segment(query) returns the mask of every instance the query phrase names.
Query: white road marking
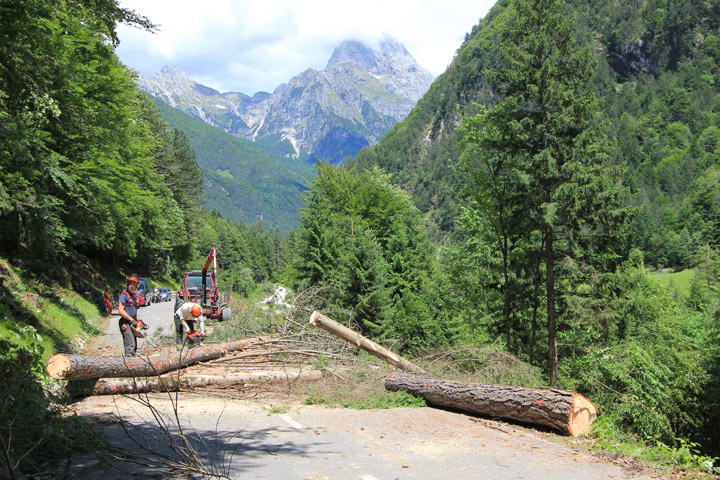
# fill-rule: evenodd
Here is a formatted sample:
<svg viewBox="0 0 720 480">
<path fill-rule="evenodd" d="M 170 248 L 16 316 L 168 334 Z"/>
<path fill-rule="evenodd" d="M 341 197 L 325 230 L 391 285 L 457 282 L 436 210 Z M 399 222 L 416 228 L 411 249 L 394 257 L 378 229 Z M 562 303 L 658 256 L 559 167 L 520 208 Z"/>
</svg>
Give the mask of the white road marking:
<svg viewBox="0 0 720 480">
<path fill-rule="evenodd" d="M 371 475 L 361 475 L 358 477 L 362 480 L 377 480 L 376 477 L 375 477 Z"/>
<path fill-rule="evenodd" d="M 303 430 L 305 427 L 300 424 L 287 415 L 283 414 L 280 414 L 279 417 L 286 421 L 289 425 L 298 430 Z"/>
</svg>

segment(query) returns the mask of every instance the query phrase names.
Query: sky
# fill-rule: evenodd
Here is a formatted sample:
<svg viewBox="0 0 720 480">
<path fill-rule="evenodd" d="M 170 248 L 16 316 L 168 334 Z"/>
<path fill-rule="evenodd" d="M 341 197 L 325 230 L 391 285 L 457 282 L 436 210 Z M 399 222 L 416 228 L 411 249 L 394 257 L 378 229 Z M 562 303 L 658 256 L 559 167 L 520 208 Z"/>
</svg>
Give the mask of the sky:
<svg viewBox="0 0 720 480">
<path fill-rule="evenodd" d="M 422 67 L 437 76 L 445 71 L 466 36 L 494 4 L 495 0 L 170 0 L 120 0 L 119 4 L 149 18 L 158 28 L 157 33 L 149 33 L 137 28 L 121 25 L 117 28 L 120 44 L 115 52 L 123 63 L 146 77 L 152 77 L 165 65 L 176 66 L 185 71 L 197 82 L 223 92 L 239 92 L 251 95 L 260 91 L 272 92 L 276 87 L 309 68 L 324 70 L 334 50 L 343 40 L 358 40 L 375 48 L 381 38 L 388 36 L 401 43 Z"/>
</svg>

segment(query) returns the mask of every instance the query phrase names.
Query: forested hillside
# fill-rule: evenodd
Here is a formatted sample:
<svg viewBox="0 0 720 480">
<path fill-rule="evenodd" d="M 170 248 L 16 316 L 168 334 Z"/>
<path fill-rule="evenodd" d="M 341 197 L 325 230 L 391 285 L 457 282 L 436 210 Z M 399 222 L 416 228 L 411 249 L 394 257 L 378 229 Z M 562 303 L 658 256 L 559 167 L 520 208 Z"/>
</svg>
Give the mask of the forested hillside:
<svg viewBox="0 0 720 480">
<path fill-rule="evenodd" d="M 185 233 L 201 209 L 201 174 L 181 133 L 170 130 L 134 83 L 115 55 L 115 22 L 126 22 L 150 29 L 148 20 L 117 7 L 113 2 L 39 2 L 3 2 L 0 77 L 0 135 L 2 144 L 0 190 L 0 253 L 9 259 L 23 259 L 29 267 L 51 274 L 87 256 L 111 263 L 135 264 L 137 269 L 146 271 L 181 264 L 189 257 L 191 244 Z"/>
<path fill-rule="evenodd" d="M 348 310 L 348 320 L 367 325 L 364 306 L 371 307 L 379 323 L 363 327 L 391 338 L 409 351 L 468 344 L 493 344 L 544 370 L 550 384 L 577 389 L 596 401 L 614 425 L 676 446 L 693 439 L 707 452 L 718 453 L 717 323 L 720 313 L 720 262 L 717 221 L 720 210 L 720 152 L 717 147 L 718 106 L 718 4 L 705 2 L 561 2 L 554 0 L 500 1 L 466 38 L 454 61 L 406 119 L 392 128 L 378 145 L 365 149 L 347 165 L 350 177 L 325 171 L 312 186 L 297 244 L 300 263 L 313 268 L 298 271 L 303 283 L 336 285 L 334 300 Z M 379 227 L 376 220 L 389 194 L 354 186 L 353 176 L 379 178 L 379 172 L 386 174 L 384 191 L 404 188 L 427 220 L 428 230 L 420 234 L 403 226 L 404 218 L 417 217 L 418 212 L 387 216 Z M 649 276 L 658 267 L 695 268 L 688 291 L 663 290 Z M 398 242 L 419 248 L 428 232 L 438 248 L 434 261 L 418 262 L 394 253 Z M 327 207 L 314 196 L 332 198 L 330 214 L 318 215 Z M 381 258 L 372 270 L 358 259 Z"/>
<path fill-rule="evenodd" d="M 35 272 L 64 280 L 67 273 L 84 274 L 74 268 L 79 264 L 109 265 L 150 275 L 177 273 L 196 257 L 201 258 L 215 239 L 199 245 L 196 236 L 209 223 L 204 183 L 237 173 L 233 168 L 250 154 L 230 142 L 212 139 L 224 151 L 204 165 L 209 177 L 205 177 L 186 134 L 165 123 L 154 104 L 135 86 L 130 73 L 115 57 L 115 22 L 128 22 L 143 28 L 153 28 L 149 21 L 108 1 L 96 2 L 47 0 L 26 5 L 21 2 L 3 2 L 0 77 L 0 134 L 3 147 L 0 158 L 3 175 L 0 179 L 0 255 Z M 294 189 L 285 202 L 297 202 L 299 173 L 281 182 Z M 269 192 L 267 197 L 257 200 L 259 213 L 265 208 L 280 208 Z M 260 178 L 252 179 L 257 189 L 273 190 Z M 207 188 L 217 201 L 219 188 Z M 208 146 L 199 139 L 198 144 L 204 154 Z M 221 162 L 227 160 L 229 166 L 223 171 Z M 217 229 L 227 233 L 229 225 Z M 289 212 L 284 227 L 289 229 Z"/>
<path fill-rule="evenodd" d="M 623 183 L 630 188 L 629 205 L 641 207 L 633 222 L 624 253 L 635 247 L 643 250 L 647 264 L 657 267 L 690 268 L 699 248 L 709 245 L 718 249 L 718 183 L 720 100 L 718 25 L 720 10 L 718 3 L 693 0 L 670 2 L 660 0 L 624 3 L 569 1 L 579 24 L 574 34 L 579 44 L 590 48 L 597 63 L 592 89 L 601 101 L 600 116 L 610 121 L 609 135 L 615 146 L 608 163 L 621 166 Z M 496 64 L 490 48 L 503 20 L 508 1 L 500 1 L 473 30 L 459 50 L 452 65 L 435 83 L 406 121 L 395 126 L 378 145 L 363 150 L 351 163 L 363 167 L 378 165 L 394 175 L 394 182 L 412 192 L 415 202 L 423 212 L 428 212 L 440 234 L 455 231 L 454 221 L 468 192 L 461 175 L 454 174 L 459 156 L 457 127 L 464 116 L 477 112 L 474 104 L 491 105 L 498 100 L 484 72 Z"/>
<path fill-rule="evenodd" d="M 313 167 L 307 164 L 289 160 L 278 154 L 276 159 L 247 140 L 236 137 L 155 99 L 154 103 L 164 120 L 187 135 L 190 147 L 196 153 L 196 159 L 202 170 L 206 195 L 206 209 L 217 210 L 224 218 L 249 225 L 260 221 L 266 228 L 278 228 L 285 233 L 297 226 L 302 192 L 306 189 L 307 178 L 314 173 Z"/>
</svg>

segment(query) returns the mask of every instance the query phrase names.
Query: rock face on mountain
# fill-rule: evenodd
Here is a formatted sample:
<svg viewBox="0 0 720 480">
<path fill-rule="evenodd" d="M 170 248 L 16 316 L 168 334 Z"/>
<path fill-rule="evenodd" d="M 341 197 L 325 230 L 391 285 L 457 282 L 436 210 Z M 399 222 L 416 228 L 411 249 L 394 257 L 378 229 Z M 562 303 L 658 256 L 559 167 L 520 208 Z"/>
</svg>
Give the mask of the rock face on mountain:
<svg viewBox="0 0 720 480">
<path fill-rule="evenodd" d="M 340 164 L 366 146 L 375 144 L 390 127 L 407 116 L 416 103 L 428 89 L 434 78 L 430 73 L 419 66 L 403 45 L 386 38 L 376 51 L 357 41 L 346 41 L 335 50 L 324 70 L 318 71 L 310 68 L 281 85 L 272 93 L 260 92 L 251 97 L 241 93 L 222 93 L 194 82 L 187 73 L 175 67 L 165 67 L 152 78 L 138 77 L 137 82 L 141 89 L 171 105 L 236 136 L 254 141 L 264 149 L 302 160 L 314 161 L 316 157 L 334 164 Z"/>
</svg>

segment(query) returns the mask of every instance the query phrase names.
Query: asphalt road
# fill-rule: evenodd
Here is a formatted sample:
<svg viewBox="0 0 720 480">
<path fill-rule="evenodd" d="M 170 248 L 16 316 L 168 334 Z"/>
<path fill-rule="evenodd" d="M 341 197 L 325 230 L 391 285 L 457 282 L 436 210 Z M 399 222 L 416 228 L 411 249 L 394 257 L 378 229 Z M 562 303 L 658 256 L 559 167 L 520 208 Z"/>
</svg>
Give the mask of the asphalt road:
<svg viewBox="0 0 720 480">
<path fill-rule="evenodd" d="M 169 437 L 180 445 L 175 417 L 179 419 L 184 435 L 195 448 L 203 466 L 232 479 L 333 480 L 438 479 L 514 479 L 553 480 L 650 479 L 655 477 L 626 460 L 599 457 L 582 448 L 582 441 L 532 429 L 434 408 L 401 408 L 382 410 L 354 410 L 302 404 L 300 399 L 275 394 L 260 398 L 236 386 L 236 390 L 185 392 L 170 395 L 164 394 L 89 397 L 73 405 L 77 414 L 86 418 L 115 446 L 111 451 L 131 456 L 123 461 L 102 459 L 102 451 L 73 456 L 61 478 L 110 480 L 133 478 L 169 478 L 156 467 L 168 464 L 155 454 L 165 454 L 177 458 L 171 451 Z M 166 302 L 141 308 L 140 317 L 147 320 L 155 337 L 173 334 L 172 310 L 175 302 Z M 111 355 L 122 351 L 116 315 L 109 322 L 104 340 Z M 118 417 L 128 422 L 130 435 L 141 444 L 136 446 L 117 422 Z M 150 352 L 150 347 L 141 344 L 140 353 Z M 203 478 L 197 474 L 184 478 Z M 159 423 L 170 426 L 164 430 Z"/>
<path fill-rule="evenodd" d="M 651 479 L 647 474 L 634 473 L 621 463 L 609 463 L 545 433 L 432 408 L 402 408 L 383 410 L 357 410 L 279 403 L 246 399 L 217 398 L 204 394 L 180 394 L 177 411 L 186 436 L 196 448 L 206 467 L 213 465 L 231 479 L 337 479 L 379 480 L 388 479 L 517 479 L 552 480 Z M 159 428 L 150 411 L 131 397 L 105 397 L 87 398 L 77 406 L 79 415 L 94 419 L 117 447 L 118 452 L 132 452 L 132 461 L 100 463 L 97 457 L 86 455 L 73 458 L 68 477 L 86 479 L 167 478 L 149 466 L 155 461 L 149 452 L 168 453 L 168 436 Z M 151 403 L 173 425 L 174 414 L 167 395 L 151 395 Z M 110 421 L 117 414 L 134 425 L 131 435 L 141 442 L 142 448 L 134 447 L 122 429 Z"/>
</svg>

